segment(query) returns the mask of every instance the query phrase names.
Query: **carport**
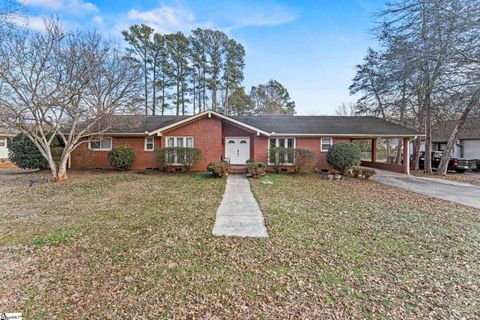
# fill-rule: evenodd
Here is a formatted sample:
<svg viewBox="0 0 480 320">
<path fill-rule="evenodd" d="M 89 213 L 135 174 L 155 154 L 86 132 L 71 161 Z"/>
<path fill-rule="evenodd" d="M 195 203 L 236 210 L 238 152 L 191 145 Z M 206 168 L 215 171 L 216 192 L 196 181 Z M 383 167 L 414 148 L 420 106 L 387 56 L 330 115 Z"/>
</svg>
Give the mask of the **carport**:
<svg viewBox="0 0 480 320">
<path fill-rule="evenodd" d="M 361 146 L 361 150 L 365 150 L 366 145 L 370 146 L 369 151 L 362 151 L 362 160 L 361 165 L 367 167 L 396 172 L 401 173 L 410 174 L 410 158 L 409 143 L 412 138 L 411 136 L 407 137 L 403 136 L 384 136 L 372 137 L 364 137 L 352 138 L 351 142 Z M 381 160 L 378 155 L 379 149 L 379 141 L 387 141 L 387 145 L 385 155 L 382 153 Z M 388 148 L 388 143 L 392 141 L 397 142 L 396 148 Z M 402 141 L 401 146 L 398 143 L 398 141 Z M 399 157 L 398 162 L 395 160 Z"/>
</svg>

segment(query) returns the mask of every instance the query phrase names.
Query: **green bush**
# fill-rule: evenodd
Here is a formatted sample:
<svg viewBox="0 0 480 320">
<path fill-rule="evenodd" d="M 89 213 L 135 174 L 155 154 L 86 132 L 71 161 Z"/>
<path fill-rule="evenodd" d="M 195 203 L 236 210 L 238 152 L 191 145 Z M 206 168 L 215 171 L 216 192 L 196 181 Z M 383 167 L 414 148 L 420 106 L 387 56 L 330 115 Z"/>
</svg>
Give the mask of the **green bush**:
<svg viewBox="0 0 480 320">
<path fill-rule="evenodd" d="M 24 134 L 20 133 L 10 140 L 8 144 L 9 154 L 9 159 L 17 166 L 24 169 L 45 169 L 49 167 L 47 160 L 43 156 L 33 142 L 27 137 Z M 59 138 L 55 137 L 52 142 L 51 147 L 53 156 L 56 161 L 60 158 L 55 159 L 56 152 L 55 150 L 59 148 L 63 149 L 63 144 Z"/>
<path fill-rule="evenodd" d="M 133 164 L 136 156 L 133 148 L 127 145 L 117 146 L 113 148 L 108 154 L 108 161 L 112 167 L 118 170 L 128 170 Z"/>
<path fill-rule="evenodd" d="M 207 169 L 210 174 L 214 176 L 220 177 L 224 177 L 228 172 L 228 164 L 222 161 L 215 161 L 217 162 L 212 162 L 208 164 Z"/>
<path fill-rule="evenodd" d="M 201 158 L 201 152 L 198 148 L 176 147 L 164 147 L 162 148 L 157 148 L 155 157 L 158 167 L 163 170 L 166 171 L 168 167 L 173 164 L 177 165 L 179 164 L 186 168 L 187 173 L 191 168 L 198 164 Z"/>
<path fill-rule="evenodd" d="M 271 147 L 269 153 L 269 161 L 272 165 L 273 169 L 276 173 L 280 172 L 281 168 L 287 164 L 292 164 L 294 161 L 295 153 L 295 149 L 291 149 L 282 147 Z"/>
<path fill-rule="evenodd" d="M 266 167 L 265 163 L 252 161 L 248 160 L 250 161 L 247 161 L 247 171 L 253 178 L 257 178 L 261 176 L 262 175 L 264 175 Z"/>
<path fill-rule="evenodd" d="M 327 163 L 336 170 L 343 174 L 353 167 L 359 165 L 361 161 L 361 152 L 359 148 L 355 144 L 344 142 L 343 142 L 332 145 L 327 154 Z"/>
<path fill-rule="evenodd" d="M 294 164 L 294 169 L 295 173 L 300 174 L 308 173 L 313 172 L 314 168 L 315 168 L 316 160 L 315 153 L 309 150 L 301 149 L 295 149 Z"/>
</svg>

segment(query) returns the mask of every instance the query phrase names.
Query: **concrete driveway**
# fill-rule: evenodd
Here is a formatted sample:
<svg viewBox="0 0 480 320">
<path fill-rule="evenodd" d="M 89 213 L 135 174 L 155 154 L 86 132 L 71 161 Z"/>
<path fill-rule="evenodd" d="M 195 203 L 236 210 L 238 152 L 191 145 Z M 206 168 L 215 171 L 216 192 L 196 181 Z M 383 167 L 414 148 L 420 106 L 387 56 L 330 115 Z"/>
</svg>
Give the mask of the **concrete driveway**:
<svg viewBox="0 0 480 320">
<path fill-rule="evenodd" d="M 433 197 L 454 202 L 475 208 L 480 210 L 480 186 L 432 178 L 429 178 L 410 176 L 403 174 L 392 173 L 387 171 L 377 170 L 377 174 L 372 179 L 384 184 L 401 188 Z"/>
</svg>

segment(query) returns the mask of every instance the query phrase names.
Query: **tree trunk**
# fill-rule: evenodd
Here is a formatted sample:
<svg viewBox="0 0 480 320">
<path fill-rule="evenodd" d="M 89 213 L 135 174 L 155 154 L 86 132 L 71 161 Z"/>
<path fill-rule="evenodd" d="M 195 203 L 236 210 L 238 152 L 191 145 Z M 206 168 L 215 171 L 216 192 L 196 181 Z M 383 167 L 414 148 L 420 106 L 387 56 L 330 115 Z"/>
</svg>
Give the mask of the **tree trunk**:
<svg viewBox="0 0 480 320">
<path fill-rule="evenodd" d="M 165 81 L 164 83 L 165 79 L 163 76 L 162 85 L 162 99 L 161 114 L 163 117 L 165 110 Z"/>
<path fill-rule="evenodd" d="M 203 111 L 206 111 L 206 79 L 205 81 L 206 77 L 206 75 L 204 70 L 202 82 L 203 82 L 203 98 L 202 96 L 203 104 Z"/>
<path fill-rule="evenodd" d="M 418 171 L 419 169 L 419 161 L 421 141 L 422 137 L 420 136 L 418 136 L 415 141 L 414 146 L 414 148 L 412 158 L 412 166 L 413 170 Z"/>
<path fill-rule="evenodd" d="M 216 111 L 216 98 L 217 100 L 216 93 L 217 95 L 216 89 L 212 89 L 212 110 L 215 111 Z"/>
<path fill-rule="evenodd" d="M 228 93 L 229 95 L 228 81 L 225 89 L 225 96 L 224 109 L 224 113 L 227 117 L 229 115 L 228 104 Z"/>
<path fill-rule="evenodd" d="M 154 65 L 153 72 L 153 85 L 152 89 L 153 93 L 152 98 L 152 115 L 155 115 L 156 113 L 156 75 L 156 69 Z"/>
<path fill-rule="evenodd" d="M 58 167 L 57 175 L 54 180 L 57 181 L 63 181 L 68 179 L 67 174 L 67 165 L 66 160 L 64 164 L 62 161 Z M 66 159 L 68 159 L 67 157 Z"/>
<path fill-rule="evenodd" d="M 425 130 L 425 154 L 424 173 L 432 173 L 432 122 L 431 107 L 430 94 L 427 94 L 425 98 L 425 103 L 424 105 L 426 109 Z"/>
<path fill-rule="evenodd" d="M 391 149 L 390 140 L 388 139 L 386 139 L 386 163 L 391 163 L 390 158 L 390 153 Z"/>
<path fill-rule="evenodd" d="M 196 109 L 196 81 L 194 77 L 193 84 L 193 115 L 195 115 Z"/>
<path fill-rule="evenodd" d="M 448 164 L 456 142 L 459 132 L 463 127 L 470 112 L 474 106 L 478 104 L 478 100 L 480 95 L 480 90 L 475 93 L 465 109 L 462 114 L 454 129 L 449 138 L 449 140 L 445 149 L 443 152 L 442 158 L 440 162 L 439 167 L 436 173 L 437 175 L 446 176 L 448 168 Z"/>
<path fill-rule="evenodd" d="M 180 94 L 179 83 L 177 80 L 176 87 L 176 115 L 178 116 L 180 111 L 180 107 L 179 100 Z"/>
<path fill-rule="evenodd" d="M 412 166 L 413 170 L 418 171 L 419 169 L 419 165 L 420 149 L 422 141 L 422 137 L 418 136 L 415 141 L 412 159 Z M 419 94 L 417 94 L 417 99 L 419 107 L 418 116 L 418 131 L 421 132 L 425 130 L 424 126 L 425 120 L 425 115 L 422 103 L 420 102 L 422 101 Z"/>
<path fill-rule="evenodd" d="M 397 151 L 395 160 L 395 164 L 399 165 L 400 163 L 401 165 L 402 155 L 402 151 L 403 141 L 402 139 L 398 139 L 397 147 Z"/>
<path fill-rule="evenodd" d="M 181 87 L 182 87 L 181 93 L 182 99 L 182 116 L 186 115 L 185 114 L 185 102 L 184 91 L 185 93 L 184 86 L 184 85 L 183 82 Z"/>
<path fill-rule="evenodd" d="M 144 87 L 145 105 L 145 115 L 148 115 L 148 76 L 147 71 L 148 73 L 147 64 L 147 59 L 145 59 L 144 62 Z M 146 56 L 146 53 L 145 54 Z"/>
</svg>

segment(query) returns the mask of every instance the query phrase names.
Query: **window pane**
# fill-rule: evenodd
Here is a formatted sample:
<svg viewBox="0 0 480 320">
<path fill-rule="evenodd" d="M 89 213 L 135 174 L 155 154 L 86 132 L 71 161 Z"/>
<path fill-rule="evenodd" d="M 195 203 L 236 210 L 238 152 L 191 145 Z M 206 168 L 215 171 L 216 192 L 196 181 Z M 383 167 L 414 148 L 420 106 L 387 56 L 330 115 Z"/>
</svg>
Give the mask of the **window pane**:
<svg viewBox="0 0 480 320">
<path fill-rule="evenodd" d="M 293 138 L 289 138 L 287 141 L 287 148 L 293 149 L 294 147 L 294 140 Z"/>
<path fill-rule="evenodd" d="M 170 147 L 174 147 L 174 138 L 168 138 L 167 142 L 167 146 Z"/>
<path fill-rule="evenodd" d="M 167 154 L 167 163 L 175 163 L 175 155 L 173 151 L 169 151 Z"/>
<path fill-rule="evenodd" d="M 104 149 L 111 149 L 111 139 L 109 138 L 104 138 L 106 139 L 102 139 L 101 144 L 101 148 Z"/>
<path fill-rule="evenodd" d="M 285 147 L 285 139 L 281 138 L 279 140 L 278 138 L 279 146 L 280 147 Z"/>
<path fill-rule="evenodd" d="M 92 140 L 90 144 L 91 149 L 100 149 L 100 141 L 98 140 Z"/>
<path fill-rule="evenodd" d="M 153 142 L 153 138 L 151 137 L 147 137 L 146 140 L 146 149 L 149 150 L 153 150 L 154 146 Z"/>
<path fill-rule="evenodd" d="M 270 139 L 270 147 L 275 147 L 276 145 L 276 139 Z"/>
<path fill-rule="evenodd" d="M 188 148 L 192 148 L 193 146 L 193 138 L 186 138 L 186 147 Z"/>
<path fill-rule="evenodd" d="M 0 139 L 0 147 L 5 147 L 6 145 L 6 140 L 4 139 Z"/>
<path fill-rule="evenodd" d="M 177 138 L 177 145 L 175 146 L 179 147 L 183 147 L 183 138 Z"/>
</svg>

